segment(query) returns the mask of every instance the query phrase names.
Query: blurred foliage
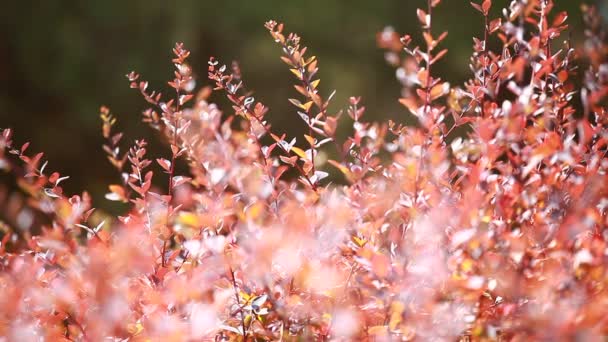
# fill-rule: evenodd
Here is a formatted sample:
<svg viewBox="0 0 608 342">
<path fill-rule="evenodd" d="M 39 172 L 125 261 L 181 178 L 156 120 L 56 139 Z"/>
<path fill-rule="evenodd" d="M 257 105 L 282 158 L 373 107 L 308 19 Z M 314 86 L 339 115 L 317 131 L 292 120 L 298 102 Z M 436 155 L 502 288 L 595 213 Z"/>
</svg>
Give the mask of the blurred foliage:
<svg viewBox="0 0 608 342">
<path fill-rule="evenodd" d="M 375 47 L 375 34 L 390 24 L 399 32 L 419 35 L 414 9 L 422 5 L 423 1 L 388 0 L 384 1 L 353 0 L 247 1 L 102 1 L 35 1 L 5 2 L 0 32 L 4 52 L 0 54 L 0 127 L 14 127 L 19 138 L 32 140 L 33 149 L 45 151 L 50 161 L 49 167 L 73 176 L 66 186 L 69 193 L 86 187 L 99 200 L 106 191 L 106 184 L 117 181 L 102 152 L 98 107 L 103 104 L 110 106 L 119 119 L 119 128 L 124 130 L 130 144 L 135 138 L 147 138 L 155 149 L 162 148 L 147 127 L 138 121 L 145 104 L 137 92 L 129 89 L 124 74 L 135 69 L 150 82 L 152 89 L 167 89 L 166 82 L 172 76 L 171 49 L 175 41 L 183 41 L 193 53 L 191 60 L 200 85 L 207 85 L 206 73 L 208 58 L 213 55 L 225 62 L 238 59 L 248 86 L 271 110 L 269 117 L 277 131 L 298 134 L 302 126 L 287 98 L 294 97 L 293 77 L 279 59 L 280 53 L 262 25 L 269 19 L 284 21 L 288 31 L 299 32 L 311 53 L 319 57 L 321 89 L 326 95 L 336 88 L 337 93 L 334 103 L 346 107 L 348 95 L 361 95 L 368 109 L 367 120 L 393 119 L 411 123 L 412 119 L 397 101 L 400 87 L 394 77 L 394 70 L 384 63 L 383 52 Z M 445 45 L 451 52 L 437 67 L 437 72 L 452 83 L 461 83 L 469 76 L 468 65 L 473 36 L 481 35 L 482 19 L 465 0 L 447 0 L 436 12 L 435 30 L 449 30 Z M 580 1 L 560 1 L 557 8 L 571 12 L 570 27 L 581 28 Z M 508 4 L 507 0 L 495 2 L 498 17 L 498 8 Z M 225 105 L 218 95 L 213 100 Z"/>
</svg>

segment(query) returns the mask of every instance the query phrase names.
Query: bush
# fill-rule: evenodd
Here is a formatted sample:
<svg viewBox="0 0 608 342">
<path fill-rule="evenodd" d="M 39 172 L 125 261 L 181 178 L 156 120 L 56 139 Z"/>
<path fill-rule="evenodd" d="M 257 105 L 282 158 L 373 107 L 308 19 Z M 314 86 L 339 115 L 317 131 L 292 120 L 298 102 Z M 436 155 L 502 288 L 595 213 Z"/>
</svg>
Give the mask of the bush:
<svg viewBox="0 0 608 342">
<path fill-rule="evenodd" d="M 472 78 L 461 87 L 452 86 L 435 75 L 431 68 L 447 54 L 438 47 L 447 34 L 436 34 L 430 19 L 440 0 L 428 0 L 428 7 L 417 12 L 423 31 L 421 48 L 388 28 L 377 37 L 404 88 L 400 102 L 420 121 L 417 127 L 362 121 L 366 111 L 360 97 L 352 97 L 344 115 L 330 111 L 331 96 L 321 95 L 316 57 L 308 57 L 298 35 L 284 33 L 284 26 L 271 20 L 265 25 L 296 79 L 297 98 L 289 100 L 308 131 L 301 142 L 272 131 L 266 116 L 268 109 L 246 89 L 238 65 L 227 67 L 211 57 L 207 76 L 214 87 L 194 93 L 195 81 L 187 60 L 189 53 L 180 43 L 174 47 L 175 78 L 169 82 L 172 94 L 155 93 L 134 71 L 127 75 L 131 88 L 137 89 L 151 106 L 141 117 L 169 145 L 167 156 L 147 156 L 145 140 L 138 140 L 123 153 L 122 134 L 115 131 L 116 119 L 105 106 L 100 109 L 108 161 L 119 171 L 120 182 L 109 186 L 108 200 L 126 203 L 124 215 L 115 217 L 93 209 L 89 194 L 65 196 L 60 185 L 67 177 L 48 172 L 42 154 L 28 154 L 28 144 L 15 145 L 10 128 L 1 131 L 0 162 L 6 181 L 2 188 L 0 333 L 7 340 L 284 340 L 510 340 L 599 339 L 608 333 L 606 314 L 608 303 L 608 210 L 608 114 L 608 46 L 594 7 L 582 6 L 586 22 L 585 41 L 579 49 L 557 42 L 567 29 L 567 13 L 553 13 L 553 0 L 513 1 L 498 20 L 490 17 L 491 0 L 471 4 L 484 22 L 483 38 L 475 38 L 471 62 Z M 208 100 L 212 91 L 225 95 L 233 107 L 224 114 Z"/>
</svg>

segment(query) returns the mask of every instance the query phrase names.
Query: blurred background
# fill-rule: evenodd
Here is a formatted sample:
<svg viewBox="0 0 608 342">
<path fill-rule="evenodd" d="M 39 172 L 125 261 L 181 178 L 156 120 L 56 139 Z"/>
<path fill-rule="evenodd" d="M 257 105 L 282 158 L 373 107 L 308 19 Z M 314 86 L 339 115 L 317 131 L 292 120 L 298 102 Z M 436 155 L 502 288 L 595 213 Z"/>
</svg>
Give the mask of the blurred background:
<svg viewBox="0 0 608 342">
<path fill-rule="evenodd" d="M 42 1 L 22 0 L 3 3 L 3 19 L 0 24 L 0 127 L 13 127 L 17 144 L 31 140 L 30 151 L 44 151 L 50 162 L 48 168 L 72 176 L 64 185 L 69 194 L 86 189 L 92 193 L 98 206 L 102 207 L 108 183 L 118 183 L 119 177 L 106 161 L 102 148 L 98 107 L 106 104 L 119 119 L 117 129 L 125 131 L 124 144 L 131 144 L 135 138 L 145 138 L 152 143 L 152 150 L 164 149 L 152 131 L 140 121 L 140 113 L 147 105 L 136 90 L 129 89 L 125 74 L 134 69 L 150 82 L 150 89 L 167 90 L 166 81 L 172 77 L 171 49 L 176 41 L 183 41 L 192 52 L 190 60 L 198 79 L 198 86 L 208 85 L 206 71 L 208 58 L 213 55 L 228 65 L 233 59 L 239 61 L 247 86 L 255 91 L 255 97 L 270 107 L 269 117 L 275 131 L 298 135 L 302 125 L 288 98 L 298 96 L 293 88 L 294 77 L 279 59 L 281 52 L 262 25 L 269 19 L 285 22 L 287 32 L 299 32 L 310 52 L 319 58 L 321 90 L 325 95 L 337 89 L 333 110 L 345 109 L 348 96 L 360 95 L 368 109 L 366 120 L 393 120 L 411 123 L 413 119 L 398 102 L 400 87 L 394 76 L 395 71 L 385 63 L 382 51 L 375 46 L 375 35 L 386 26 L 393 26 L 397 32 L 410 34 L 417 38 L 420 31 L 414 10 L 427 4 L 422 0 L 360 0 L 226 1 L 183 0 L 179 1 L 119 0 L 93 1 Z M 451 51 L 434 70 L 453 84 L 460 84 L 469 77 L 468 60 L 471 53 L 472 37 L 482 35 L 482 19 L 466 0 L 446 0 L 437 8 L 434 18 L 434 32 L 449 31 L 445 46 Z M 557 0 L 557 10 L 568 10 L 574 40 L 581 36 L 580 0 Z M 495 0 L 493 16 L 500 16 L 500 7 L 508 5 L 508 0 Z M 225 111 L 231 110 L 218 92 L 210 99 L 220 104 Z"/>
</svg>

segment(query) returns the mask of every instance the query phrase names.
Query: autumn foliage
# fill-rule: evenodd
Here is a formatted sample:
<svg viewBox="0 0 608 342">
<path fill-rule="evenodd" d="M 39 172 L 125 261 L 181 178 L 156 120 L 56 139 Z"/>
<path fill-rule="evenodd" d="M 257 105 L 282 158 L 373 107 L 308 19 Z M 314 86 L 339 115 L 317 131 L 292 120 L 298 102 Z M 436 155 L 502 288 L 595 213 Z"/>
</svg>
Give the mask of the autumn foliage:
<svg viewBox="0 0 608 342">
<path fill-rule="evenodd" d="M 387 28 L 377 36 L 401 83 L 404 115 L 413 115 L 419 124 L 413 127 L 393 122 L 366 122 L 364 100 L 352 96 L 344 111 L 331 111 L 332 94 L 324 90 L 317 76 L 318 59 L 307 51 L 300 37 L 273 20 L 265 25 L 295 79 L 293 122 L 306 126 L 306 135 L 295 138 L 273 130 L 267 118 L 268 108 L 246 88 L 238 65 L 209 59 L 207 80 L 196 79 L 187 61 L 190 53 L 181 43 L 173 48 L 175 71 L 169 94 L 152 91 L 135 71 L 127 75 L 130 85 L 150 104 L 141 117 L 168 146 L 165 156 L 149 156 L 145 140 L 126 143 L 109 108 L 101 108 L 103 147 L 118 176 L 105 198 L 124 203 L 125 212 L 116 218 L 94 209 L 89 194 L 65 195 L 61 187 L 67 177 L 48 170 L 44 157 L 15 142 L 10 128 L 0 131 L 0 168 L 7 181 L 0 188 L 0 335 L 11 341 L 115 341 L 410 340 L 597 340 L 608 333 L 608 46 L 595 8 L 583 5 L 585 41 L 575 45 L 569 38 L 566 13 L 556 13 L 553 0 L 513 0 L 498 18 L 490 0 L 471 3 L 480 18 L 480 36 L 473 39 L 470 80 L 458 87 L 437 76 L 433 67 L 449 53 L 439 47 L 446 37 L 432 20 L 440 1 L 432 0 L 416 13 L 423 35 L 402 36 Z M 221 109 L 210 101 L 210 95 L 225 97 L 232 105 Z"/>
</svg>

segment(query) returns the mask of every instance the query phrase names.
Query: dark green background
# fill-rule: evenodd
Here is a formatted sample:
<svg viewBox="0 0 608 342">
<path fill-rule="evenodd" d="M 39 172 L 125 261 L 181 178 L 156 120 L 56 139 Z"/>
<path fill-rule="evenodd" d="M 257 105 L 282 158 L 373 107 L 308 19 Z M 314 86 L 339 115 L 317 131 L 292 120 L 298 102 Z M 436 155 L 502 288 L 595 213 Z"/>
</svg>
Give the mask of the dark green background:
<svg viewBox="0 0 608 342">
<path fill-rule="evenodd" d="M 192 52 L 190 59 L 201 85 L 210 84 L 206 79 L 206 62 L 212 55 L 227 63 L 238 59 L 249 88 L 256 90 L 255 97 L 271 107 L 270 118 L 276 130 L 298 134 L 301 124 L 287 98 L 296 96 L 293 76 L 279 59 L 280 51 L 263 26 L 265 20 L 274 19 L 285 22 L 286 30 L 300 33 L 310 52 L 318 56 L 320 63 L 321 90 L 326 94 L 337 88 L 334 106 L 336 110 L 346 106 L 348 96 L 361 94 L 368 109 L 367 119 L 384 120 L 389 118 L 411 123 L 411 116 L 396 102 L 401 88 L 394 78 L 394 70 L 385 64 L 383 54 L 375 45 L 375 34 L 389 24 L 399 32 L 417 37 L 420 32 L 415 13 L 416 7 L 426 7 L 424 0 L 357 1 L 304 0 L 276 1 L 142 1 L 65 1 L 12 1 L 3 3 L 0 42 L 0 127 L 15 127 L 17 142 L 32 141 L 32 150 L 47 152 L 49 168 L 73 176 L 66 186 L 69 193 L 87 189 L 100 201 L 108 184 L 119 180 L 102 153 L 98 109 L 104 103 L 119 117 L 119 128 L 126 132 L 125 144 L 142 137 L 157 141 L 150 129 L 140 122 L 140 113 L 146 105 L 137 93 L 129 88 L 124 75 L 131 70 L 137 70 L 156 89 L 165 89 L 172 72 L 171 49 L 175 41 L 183 41 Z M 473 36 L 479 36 L 482 29 L 481 16 L 464 0 L 444 0 L 434 16 L 434 32 L 450 31 L 445 45 L 451 52 L 434 70 L 452 83 L 461 83 L 469 76 L 468 63 Z M 570 22 L 577 36 L 581 34 L 580 1 L 557 0 L 559 10 L 570 10 Z M 509 2 L 494 1 L 494 16 L 500 15 L 498 9 Z M 225 104 L 216 94 L 212 100 Z M 156 141 L 152 148 L 161 147 Z"/>
</svg>

